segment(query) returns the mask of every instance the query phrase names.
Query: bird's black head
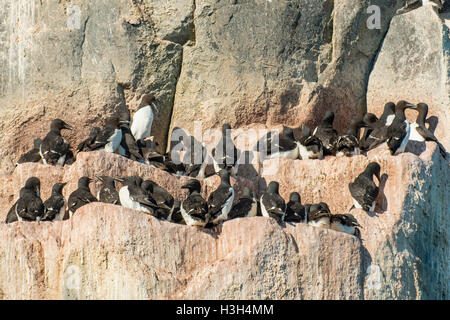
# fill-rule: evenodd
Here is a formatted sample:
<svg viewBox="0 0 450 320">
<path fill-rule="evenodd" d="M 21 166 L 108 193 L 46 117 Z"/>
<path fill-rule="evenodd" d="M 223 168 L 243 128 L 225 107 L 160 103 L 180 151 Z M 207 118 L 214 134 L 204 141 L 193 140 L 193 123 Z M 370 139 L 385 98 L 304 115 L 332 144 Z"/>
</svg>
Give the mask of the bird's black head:
<svg viewBox="0 0 450 320">
<path fill-rule="evenodd" d="M 125 176 L 127 177 L 120 178 L 116 178 L 115 180 L 120 182 L 128 186 L 128 185 L 132 185 L 141 186 L 143 180 L 141 177 L 137 176 Z"/>
<path fill-rule="evenodd" d="M 279 189 L 279 183 L 275 181 L 271 181 L 268 186 L 267 191 L 271 193 L 278 193 Z"/>
<path fill-rule="evenodd" d="M 366 126 L 370 127 L 374 125 L 378 120 L 377 116 L 375 114 L 371 113 L 366 113 L 363 118 L 364 123 L 365 121 Z"/>
<path fill-rule="evenodd" d="M 118 115 L 113 115 L 106 119 L 105 124 L 105 126 L 113 128 L 118 128 L 120 125 L 120 119 Z"/>
<path fill-rule="evenodd" d="M 426 118 L 428 113 L 428 105 L 425 103 L 418 103 L 417 105 L 417 109 L 419 113 L 416 122 L 422 125 L 425 125 Z"/>
<path fill-rule="evenodd" d="M 328 203 L 322 202 L 321 202 L 317 205 L 319 205 L 321 211 L 324 212 L 330 213 L 331 212 L 327 204 Z"/>
<path fill-rule="evenodd" d="M 57 183 L 53 185 L 52 190 L 52 194 L 62 194 L 62 191 L 64 187 L 67 184 L 65 183 Z"/>
<path fill-rule="evenodd" d="M 155 186 L 157 186 L 158 185 L 154 182 L 150 180 L 146 180 L 142 182 L 141 187 L 144 190 L 148 192 L 152 193 Z"/>
<path fill-rule="evenodd" d="M 59 132 L 63 129 L 71 130 L 74 128 L 60 119 L 54 119 L 51 123 L 50 127 L 52 132 L 61 133 Z"/>
<path fill-rule="evenodd" d="M 358 222 L 355 217 L 351 214 L 343 214 L 341 217 L 342 223 L 348 226 L 361 227 L 362 227 Z"/>
<path fill-rule="evenodd" d="M 88 177 L 85 176 L 81 177 L 78 181 L 78 188 L 89 188 L 89 185 L 92 180 Z"/>
<path fill-rule="evenodd" d="M 299 193 L 297 192 L 292 192 L 290 195 L 290 201 L 293 202 L 301 202 L 301 198 Z"/>
<path fill-rule="evenodd" d="M 377 177 L 378 181 L 381 181 L 380 175 L 381 169 L 380 165 L 376 162 L 370 162 L 366 168 L 365 172 L 372 176 L 374 175 Z"/>
<path fill-rule="evenodd" d="M 111 184 L 115 185 L 114 184 L 115 179 L 109 176 L 96 176 L 97 179 L 102 182 L 106 184 Z"/>
<path fill-rule="evenodd" d="M 181 187 L 183 189 L 187 189 L 191 192 L 189 193 L 196 192 L 200 192 L 201 188 L 201 185 L 199 181 L 195 179 L 190 179 L 186 184 Z"/>
<path fill-rule="evenodd" d="M 384 109 L 383 114 L 387 116 L 390 115 L 394 114 L 395 112 L 395 107 L 396 107 L 395 103 L 391 102 L 387 102 L 389 103 L 386 103 Z"/>
<path fill-rule="evenodd" d="M 40 180 L 36 177 L 30 177 L 26 182 L 24 188 L 30 190 L 34 192 L 39 196 L 40 194 Z"/>
</svg>

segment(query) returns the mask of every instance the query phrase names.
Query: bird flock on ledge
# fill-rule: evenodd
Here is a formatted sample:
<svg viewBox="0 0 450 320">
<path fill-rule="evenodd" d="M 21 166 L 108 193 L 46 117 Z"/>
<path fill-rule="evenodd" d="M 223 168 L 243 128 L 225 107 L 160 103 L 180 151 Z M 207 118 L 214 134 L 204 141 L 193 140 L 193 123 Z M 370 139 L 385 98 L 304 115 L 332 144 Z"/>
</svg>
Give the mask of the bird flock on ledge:
<svg viewBox="0 0 450 320">
<path fill-rule="evenodd" d="M 91 193 L 89 186 L 92 179 L 88 177 L 81 177 L 78 182 L 78 189 L 71 193 L 66 201 L 62 193 L 65 183 L 54 184 L 50 198 L 43 202 L 40 197 L 40 180 L 35 177 L 30 177 L 20 191 L 19 198 L 7 213 L 6 224 L 18 221 L 55 221 L 69 219 L 81 207 L 89 203 L 98 201 L 118 205 L 143 212 L 166 221 L 200 227 L 213 227 L 229 219 L 259 216 L 271 217 L 280 223 L 305 223 L 317 227 L 326 228 L 359 236 L 359 224 L 352 214 L 332 214 L 326 202 L 302 205 L 299 192 L 292 192 L 287 204 L 280 195 L 278 182 L 272 181 L 258 200 L 249 188 L 243 188 L 241 197 L 235 201 L 235 191 L 230 183 L 230 177 L 238 174 L 239 153 L 231 137 L 231 127 L 226 123 L 222 128 L 222 136 L 212 153 L 214 173 L 221 177 L 221 184 L 205 200 L 201 194 L 201 183 L 197 178 L 204 178 L 208 154 L 204 143 L 200 143 L 200 158 L 194 137 L 185 136 L 175 140 L 167 154 L 161 155 L 156 150 L 157 143 L 150 139 L 151 129 L 155 111 L 158 112 L 153 95 L 143 101 L 134 115 L 130 127 L 130 112 L 125 112 L 107 119 L 103 129 L 96 127 L 92 128 L 89 137 L 78 146 L 77 153 L 98 150 L 117 153 L 136 161 L 143 162 L 174 174 L 192 177 L 182 188 L 187 189 L 190 194 L 182 201 L 176 200 L 168 191 L 152 180 L 144 180 L 138 176 L 116 177 L 96 176 L 103 183 L 96 197 Z M 396 104 L 388 102 L 380 118 L 368 112 L 363 118 L 352 120 L 348 131 L 341 135 L 333 128 L 334 112 L 328 111 L 313 132 L 305 125 L 301 125 L 301 137 L 296 139 L 292 128 L 284 126 L 281 131 L 270 131 L 260 139 L 254 149 L 264 155 L 264 158 L 321 159 L 325 156 L 350 156 L 364 153 L 385 142 L 393 156 L 404 151 L 408 141 L 435 141 L 438 145 L 442 156 L 446 158 L 446 151 L 434 135 L 425 125 L 428 109 L 426 103 L 412 104 L 402 100 Z M 72 130 L 71 126 L 58 118 L 51 122 L 50 131 L 43 140 L 36 139 L 34 148 L 19 158 L 18 163 L 33 162 L 55 165 L 72 164 L 75 160 L 69 144 L 60 134 L 63 129 Z M 367 212 L 373 211 L 380 187 L 373 180 L 374 175 L 380 184 L 380 164 L 371 161 L 365 169 L 349 186 L 354 205 L 349 211 L 359 207 Z M 406 118 L 405 110 L 409 108 L 418 111 L 417 121 L 410 124 Z M 184 152 L 174 152 L 176 144 L 182 144 Z M 116 181 L 122 185 L 120 189 L 116 190 Z M 174 155 L 180 161 L 173 160 Z"/>
</svg>

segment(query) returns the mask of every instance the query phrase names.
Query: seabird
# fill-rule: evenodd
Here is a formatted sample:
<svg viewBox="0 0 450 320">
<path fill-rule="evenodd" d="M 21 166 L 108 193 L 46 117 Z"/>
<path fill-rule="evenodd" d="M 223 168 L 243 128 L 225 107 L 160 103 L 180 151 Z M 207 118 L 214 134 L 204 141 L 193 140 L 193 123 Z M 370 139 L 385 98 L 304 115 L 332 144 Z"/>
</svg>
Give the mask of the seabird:
<svg viewBox="0 0 450 320">
<path fill-rule="evenodd" d="M 40 162 L 42 159 L 40 155 L 40 146 L 42 142 L 43 141 L 39 138 L 38 138 L 34 140 L 34 148 L 24 154 L 20 157 L 16 164 L 16 166 L 19 164 L 29 162 Z"/>
<path fill-rule="evenodd" d="M 350 210 L 354 208 L 361 208 L 367 212 L 373 212 L 375 207 L 375 201 L 377 197 L 379 192 L 379 188 L 372 179 L 375 175 L 380 183 L 380 166 L 377 162 L 372 162 L 367 165 L 365 170 L 351 183 L 349 184 L 349 188 L 354 204 Z"/>
<path fill-rule="evenodd" d="M 69 151 L 70 146 L 68 142 L 61 136 L 61 130 L 65 129 L 72 130 L 73 128 L 62 120 L 60 119 L 54 119 L 51 123 L 50 127 L 50 131 L 43 140 L 40 146 L 40 152 L 39 152 L 44 164 L 48 163 L 53 165 L 57 164 L 63 166 L 65 162 L 67 152 Z"/>
<path fill-rule="evenodd" d="M 116 189 L 115 184 L 115 178 L 113 178 L 109 176 L 97 176 L 96 178 L 102 182 L 100 189 L 97 194 L 97 198 L 100 202 L 113 204 L 118 205 L 120 205 L 119 193 Z"/>
<path fill-rule="evenodd" d="M 330 228 L 331 213 L 329 208 L 327 204 L 324 202 L 320 202 L 319 204 L 315 204 L 311 205 L 308 209 L 307 216 L 308 224 L 312 226 L 317 227 L 328 229 Z"/>
<path fill-rule="evenodd" d="M 324 151 L 324 155 L 332 155 L 333 146 L 335 142 L 338 137 L 338 132 L 333 128 L 334 116 L 335 118 L 334 111 L 328 110 L 319 125 L 314 129 L 313 135 L 321 140 L 323 147 Z"/>
<path fill-rule="evenodd" d="M 119 149 L 122 139 L 122 131 L 120 127 L 120 121 L 119 116 L 114 115 L 106 119 L 105 126 L 94 138 L 94 142 L 89 145 L 90 149 L 93 150 L 103 149 L 107 152 L 113 153 L 115 152 L 119 153 Z M 91 132 L 92 136 L 95 132 L 95 128 L 94 127 Z"/>
<path fill-rule="evenodd" d="M 130 118 L 129 112 L 128 110 L 121 113 L 119 117 L 119 124 L 121 131 L 122 135 L 122 139 L 119 148 L 119 154 L 128 157 L 133 160 L 138 161 L 144 161 L 136 141 L 131 131 L 129 126 Z"/>
<path fill-rule="evenodd" d="M 395 116 L 394 120 L 387 130 L 387 144 L 390 150 L 390 153 L 393 155 L 402 153 L 405 149 L 409 139 L 410 133 L 410 125 L 405 115 L 405 110 L 408 108 L 416 109 L 418 107 L 414 105 L 402 100 L 397 103 L 395 111 Z"/>
<path fill-rule="evenodd" d="M 258 211 L 258 205 L 257 201 L 254 197 L 252 192 L 247 186 L 243 190 L 242 195 L 236 203 L 232 207 L 228 215 L 229 219 L 252 217 L 256 216 Z"/>
<path fill-rule="evenodd" d="M 157 212 L 158 218 L 162 218 L 166 219 L 168 215 L 174 204 L 174 199 L 172 195 L 165 189 L 152 180 L 145 180 L 141 185 L 141 187 L 154 202 L 157 208 Z"/>
<path fill-rule="evenodd" d="M 302 123 L 302 133 L 301 137 L 298 142 L 299 158 L 303 160 L 312 159 L 323 159 L 323 146 L 321 140 L 315 136 L 311 134 L 310 128 L 306 125 Z"/>
<path fill-rule="evenodd" d="M 298 145 L 294 136 L 293 129 L 289 127 L 283 126 L 281 132 L 273 131 L 269 132 L 259 140 L 256 146 L 255 150 L 263 154 L 260 155 L 267 159 L 281 158 L 294 159 L 298 159 L 299 155 Z"/>
<path fill-rule="evenodd" d="M 238 162 L 239 156 L 238 151 L 231 137 L 231 126 L 228 124 L 224 124 L 222 127 L 222 136 L 219 141 L 215 148 L 212 149 L 213 164 L 216 173 L 223 169 L 227 169 L 234 177 L 237 173 L 239 164 Z"/>
<path fill-rule="evenodd" d="M 190 226 L 199 226 L 203 227 L 209 222 L 210 216 L 208 212 L 208 204 L 206 200 L 200 195 L 201 186 L 199 181 L 195 179 L 191 179 L 184 185 L 181 188 L 189 190 L 189 196 L 182 202 L 181 209 L 181 214 L 186 224 Z"/>
<path fill-rule="evenodd" d="M 292 192 L 290 195 L 290 199 L 288 203 L 287 204 L 286 215 L 284 221 L 287 222 L 296 222 L 294 223 L 306 222 L 306 219 L 305 208 L 301 203 L 301 199 L 300 194 L 296 192 Z"/>
<path fill-rule="evenodd" d="M 346 233 L 352 235 L 358 235 L 358 231 L 357 227 L 362 227 L 358 222 L 354 216 L 350 214 L 336 214 L 331 216 L 331 220 L 330 227 L 333 230 Z"/>
<path fill-rule="evenodd" d="M 261 196 L 260 201 L 262 215 L 266 217 L 272 217 L 278 222 L 284 221 L 286 209 L 286 204 L 283 198 L 280 196 L 278 191 L 279 187 L 279 182 L 271 181 L 268 186 L 267 191 Z"/>
<path fill-rule="evenodd" d="M 446 160 L 447 158 L 446 151 L 444 147 L 438 140 L 432 132 L 426 127 L 425 123 L 428 112 L 428 105 L 424 103 L 418 103 L 417 106 L 418 114 L 417 118 L 415 122 L 411 124 L 411 132 L 409 140 L 412 141 L 417 141 L 421 142 L 428 141 L 432 141 L 436 142 L 439 148 L 441 154 Z"/>
<path fill-rule="evenodd" d="M 94 144 L 97 138 L 97 137 L 101 131 L 102 130 L 98 127 L 92 127 L 90 131 L 89 137 L 81 142 L 78 146 L 76 150 L 76 153 L 82 152 L 86 152 L 90 151 L 95 150 L 92 145 Z"/>
<path fill-rule="evenodd" d="M 89 184 L 92 180 L 88 177 L 84 176 L 78 180 L 78 189 L 77 189 L 71 193 L 68 199 L 68 205 L 69 213 L 70 219 L 76 211 L 81 207 L 89 203 L 98 201 L 91 193 L 89 186 Z"/>
<path fill-rule="evenodd" d="M 52 192 L 50 197 L 44 203 L 44 213 L 42 221 L 63 221 L 66 211 L 66 202 L 64 197 L 62 191 L 66 183 L 55 183 L 52 188 Z"/>
<path fill-rule="evenodd" d="M 155 96 L 151 95 L 144 95 L 144 96 L 138 109 L 133 116 L 133 119 L 131 125 L 131 132 L 136 141 L 142 139 L 146 139 L 144 138 L 150 137 L 152 124 L 154 118 L 153 107 L 157 112 L 158 110 L 155 104 Z"/>
<path fill-rule="evenodd" d="M 234 197 L 234 190 L 230 183 L 230 176 L 227 170 L 223 169 L 217 174 L 221 177 L 221 182 L 217 189 L 211 193 L 208 199 L 208 210 L 211 217 L 209 222 L 210 222 L 216 225 L 223 221 L 228 220 L 228 214 L 230 211 L 233 203 Z"/>
<path fill-rule="evenodd" d="M 345 156 L 360 155 L 360 150 L 359 146 L 360 142 L 359 140 L 360 134 L 360 129 L 368 126 L 363 120 L 359 119 L 353 119 L 351 122 L 350 127 L 346 133 L 346 134 L 339 136 L 336 142 L 334 152 L 338 156 Z"/>
<path fill-rule="evenodd" d="M 119 190 L 119 196 L 120 202 L 123 207 L 140 211 L 145 212 L 155 216 L 156 204 L 151 198 L 146 191 L 141 188 L 142 180 L 139 176 L 130 176 L 128 177 L 120 178 L 116 178 L 117 181 L 123 182 L 124 186 Z"/>
<path fill-rule="evenodd" d="M 207 144 L 198 142 L 195 138 L 191 136 L 190 139 L 190 147 L 186 148 L 186 152 L 184 155 L 183 160 L 185 171 L 185 175 L 192 177 L 200 178 L 202 179 L 206 177 L 206 169 L 208 162 L 208 155 L 206 145 Z"/>
<path fill-rule="evenodd" d="M 9 211 L 6 219 L 6 223 L 9 223 L 17 221 L 40 221 L 44 213 L 44 205 L 40 197 L 40 180 L 35 177 L 31 177 L 26 181 L 25 186 L 21 189 L 19 194 L 19 198 L 13 206 Z"/>
</svg>

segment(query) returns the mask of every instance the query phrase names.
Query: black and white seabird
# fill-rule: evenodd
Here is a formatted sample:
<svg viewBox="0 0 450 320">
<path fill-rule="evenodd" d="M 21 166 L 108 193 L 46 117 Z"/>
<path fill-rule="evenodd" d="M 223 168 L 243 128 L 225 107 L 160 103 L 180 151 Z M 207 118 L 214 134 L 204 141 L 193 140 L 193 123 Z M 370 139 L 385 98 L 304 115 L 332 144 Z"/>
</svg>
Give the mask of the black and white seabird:
<svg viewBox="0 0 450 320">
<path fill-rule="evenodd" d="M 19 194 L 19 198 L 9 211 L 6 219 L 6 223 L 9 223 L 17 221 L 40 221 L 44 213 L 44 206 L 42 201 L 40 197 L 40 181 L 37 177 L 32 177 L 26 180 L 25 186 L 21 189 Z"/>
<path fill-rule="evenodd" d="M 428 112 L 428 105 L 424 103 L 418 103 L 417 106 L 418 114 L 417 118 L 415 122 L 411 124 L 411 132 L 409 140 L 412 141 L 424 142 L 425 141 L 432 141 L 436 142 L 439 148 L 441 154 L 445 159 L 447 158 L 446 151 L 444 147 L 438 140 L 432 132 L 426 127 L 425 123 Z"/>
<path fill-rule="evenodd" d="M 381 116 L 374 125 L 374 128 L 378 128 L 382 127 L 387 126 L 387 127 L 391 125 L 395 117 L 395 110 L 396 106 L 394 102 L 389 102 L 385 104 L 383 112 Z"/>
<path fill-rule="evenodd" d="M 165 189 L 152 180 L 146 180 L 141 184 L 141 188 L 148 194 L 150 198 L 154 201 L 157 208 L 157 214 L 158 218 L 166 219 L 170 212 L 174 204 L 174 199 L 172 195 Z"/>
<path fill-rule="evenodd" d="M 42 161 L 42 159 L 40 155 L 40 146 L 42 142 L 43 141 L 39 138 L 35 138 L 32 149 L 24 154 L 20 157 L 16 164 L 16 166 L 19 164 L 29 162 L 38 162 Z"/>
<path fill-rule="evenodd" d="M 351 183 L 349 185 L 349 189 L 354 203 L 351 209 L 356 208 L 361 208 L 367 212 L 373 212 L 375 207 L 375 201 L 377 197 L 379 192 L 379 188 L 372 179 L 375 175 L 380 183 L 380 166 L 377 162 L 372 162 L 367 165 L 365 170 Z"/>
<path fill-rule="evenodd" d="M 151 133 L 151 129 L 154 117 L 153 107 L 157 112 L 158 110 L 155 104 L 155 97 L 151 94 L 144 96 L 139 106 L 137 111 L 134 113 L 133 118 L 131 125 L 131 132 L 136 141 L 150 137 Z"/>
<path fill-rule="evenodd" d="M 319 204 L 315 204 L 311 205 L 308 207 L 307 216 L 307 220 L 309 225 L 326 229 L 330 229 L 331 214 L 330 210 L 328 206 L 325 202 L 320 202 Z"/>
<path fill-rule="evenodd" d="M 324 155 L 332 155 L 333 146 L 335 142 L 338 137 L 338 132 L 333 128 L 334 116 L 335 118 L 334 111 L 328 110 L 319 125 L 314 129 L 313 135 L 321 140 L 323 147 L 324 151 Z"/>
<path fill-rule="evenodd" d="M 119 193 L 116 188 L 115 185 L 115 178 L 113 178 L 109 176 L 97 176 L 96 178 L 102 182 L 102 184 L 99 191 L 98 190 L 97 197 L 98 201 L 105 203 L 115 204 L 116 205 L 120 205 Z"/>
<path fill-rule="evenodd" d="M 387 130 L 387 144 L 392 155 L 399 154 L 404 151 L 409 140 L 410 134 L 410 125 L 405 115 L 405 110 L 408 108 L 416 109 L 417 106 L 402 100 L 397 103 L 395 111 L 395 116 L 394 120 Z"/>
<path fill-rule="evenodd" d="M 189 190 L 189 196 L 182 202 L 181 209 L 181 214 L 186 224 L 190 226 L 197 226 L 204 227 L 208 223 L 210 219 L 210 215 L 208 211 L 208 204 L 206 200 L 200 195 L 201 186 L 199 181 L 195 179 L 191 179 L 184 185 L 181 188 Z"/>
<path fill-rule="evenodd" d="M 42 159 L 44 164 L 50 164 L 54 165 L 57 164 L 63 166 L 65 162 L 66 156 L 69 150 L 70 146 L 68 142 L 61 135 L 61 130 L 65 129 L 72 130 L 73 128 L 62 120 L 60 119 L 54 119 L 51 123 L 50 127 L 50 131 L 42 141 L 40 148 L 40 155 Z"/>
<path fill-rule="evenodd" d="M 281 132 L 273 131 L 269 132 L 259 140 L 254 150 L 261 153 L 262 158 L 268 159 L 281 158 L 294 159 L 298 159 L 299 155 L 298 145 L 294 135 L 293 129 L 289 127 L 283 126 Z"/>
<path fill-rule="evenodd" d="M 76 153 L 82 152 L 86 152 L 90 151 L 95 150 L 92 146 L 97 138 L 97 137 L 101 131 L 102 130 L 98 127 L 95 127 L 91 128 L 89 136 L 86 139 L 79 143 L 78 147 L 77 145 Z"/>
<path fill-rule="evenodd" d="M 212 149 L 212 155 L 214 168 L 216 173 L 223 169 L 227 169 L 231 175 L 236 176 L 238 169 L 238 165 L 239 153 L 231 137 L 231 126 L 228 124 L 224 124 L 222 127 L 222 135 L 216 147 Z"/>
<path fill-rule="evenodd" d="M 360 146 L 359 148 L 360 142 L 359 138 L 360 136 L 360 129 L 368 126 L 363 120 L 359 119 L 353 119 L 351 122 L 350 127 L 346 133 L 346 134 L 339 136 L 336 142 L 334 152 L 338 156 L 345 156 L 360 155 Z"/>
<path fill-rule="evenodd" d="M 233 219 L 238 218 L 253 217 L 257 215 L 258 211 L 258 202 L 254 197 L 252 192 L 247 186 L 243 190 L 242 195 L 236 203 L 232 207 L 230 211 L 228 216 L 230 220 Z"/>
<path fill-rule="evenodd" d="M 42 221 L 63 221 L 66 211 L 66 202 L 64 197 L 62 191 L 66 183 L 57 183 L 53 185 L 52 190 L 51 196 L 44 203 L 44 213 Z"/>
<path fill-rule="evenodd" d="M 359 231 L 356 227 L 362 227 L 358 222 L 354 216 L 350 214 L 336 214 L 331 216 L 331 220 L 330 227 L 333 230 L 346 233 L 352 235 L 358 235 Z"/>
<path fill-rule="evenodd" d="M 306 219 L 305 208 L 301 203 L 301 199 L 300 194 L 296 192 L 292 192 L 290 195 L 290 199 L 288 203 L 287 204 L 286 215 L 284 221 L 287 222 L 291 222 L 300 223 L 302 222 L 307 223 Z"/>
<path fill-rule="evenodd" d="M 208 199 L 208 209 L 210 216 L 210 222 L 216 225 L 223 221 L 228 220 L 228 215 L 232 207 L 235 192 L 230 183 L 230 175 L 227 170 L 223 169 L 217 174 L 221 177 L 221 182 L 219 186 L 216 190 L 211 193 Z"/>
<path fill-rule="evenodd" d="M 311 129 L 306 125 L 302 123 L 302 133 L 300 138 L 298 142 L 299 154 L 299 158 L 303 160 L 312 159 L 323 159 L 323 145 L 320 139 L 313 135 L 311 135 Z"/>
<path fill-rule="evenodd" d="M 137 176 L 129 176 L 131 177 L 116 178 L 116 180 L 121 182 L 125 185 L 119 190 L 119 196 L 120 202 L 123 207 L 147 213 L 152 215 L 156 215 L 156 204 L 151 198 L 145 190 L 141 188 L 142 183 L 142 179 Z"/>
<path fill-rule="evenodd" d="M 271 180 L 266 191 L 260 198 L 261 211 L 262 215 L 266 217 L 270 217 L 274 218 L 278 222 L 284 221 L 286 209 L 286 204 L 283 198 L 279 194 L 279 183 Z"/>
<path fill-rule="evenodd" d="M 69 195 L 68 201 L 69 217 L 71 218 L 76 211 L 81 207 L 89 203 L 98 201 L 92 194 L 90 190 L 89 185 L 92 180 L 88 177 L 84 176 L 78 180 L 78 188 Z"/>
<path fill-rule="evenodd" d="M 119 154 L 128 157 L 133 160 L 138 161 L 144 161 L 142 156 L 138 145 L 131 131 L 129 126 L 130 120 L 130 115 L 128 109 L 127 111 L 121 112 L 119 116 L 119 124 L 122 135 L 122 139 L 119 148 Z"/>
<path fill-rule="evenodd" d="M 120 128 L 120 121 L 119 116 L 114 115 L 106 119 L 105 125 L 103 129 L 96 133 L 97 130 L 95 126 L 91 131 L 90 137 L 88 139 L 94 141 L 87 145 L 88 149 L 87 151 L 103 149 L 107 152 L 113 153 L 115 152 L 119 153 L 119 149 L 122 139 L 122 131 Z"/>
</svg>

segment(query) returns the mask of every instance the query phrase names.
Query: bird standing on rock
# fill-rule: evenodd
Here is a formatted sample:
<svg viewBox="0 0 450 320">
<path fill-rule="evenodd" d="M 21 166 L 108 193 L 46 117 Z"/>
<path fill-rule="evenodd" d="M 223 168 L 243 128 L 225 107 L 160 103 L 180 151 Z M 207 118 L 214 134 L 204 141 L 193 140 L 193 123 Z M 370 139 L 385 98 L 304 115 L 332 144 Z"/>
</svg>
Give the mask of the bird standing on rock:
<svg viewBox="0 0 450 320">
<path fill-rule="evenodd" d="M 68 199 L 69 217 L 71 218 L 76 211 L 81 207 L 89 203 L 98 201 L 92 194 L 90 190 L 89 185 L 92 180 L 88 177 L 84 176 L 79 179 L 78 183 L 78 187 L 75 191 L 70 194 Z"/>
<path fill-rule="evenodd" d="M 137 176 L 131 176 L 127 177 L 121 178 L 116 178 L 116 180 L 122 182 L 124 185 L 119 191 L 120 202 L 123 207 L 147 213 L 151 215 L 155 215 L 156 204 L 150 197 L 146 191 L 142 189 L 142 179 Z"/>
<path fill-rule="evenodd" d="M 346 134 L 339 136 L 336 141 L 334 152 L 337 156 L 346 156 L 348 157 L 354 155 L 360 155 L 360 147 L 359 149 L 360 141 L 359 139 L 360 135 L 360 129 L 368 126 L 363 120 L 359 119 L 355 119 L 351 121 L 350 127 L 346 133 Z"/>
<path fill-rule="evenodd" d="M 96 178 L 102 182 L 102 184 L 99 191 L 98 190 L 97 198 L 100 202 L 113 204 L 117 205 L 121 205 L 120 204 L 119 194 L 115 186 L 115 179 L 111 177 L 107 176 L 97 176 Z"/>
<path fill-rule="evenodd" d="M 418 115 L 416 120 L 411 126 L 411 130 L 410 141 L 417 141 L 421 142 L 428 141 L 433 141 L 437 143 L 440 152 L 443 157 L 447 160 L 447 153 L 444 147 L 438 140 L 432 132 L 426 127 L 425 123 L 428 112 L 428 105 L 424 103 L 417 104 Z"/>
<path fill-rule="evenodd" d="M 314 136 L 320 139 L 323 145 L 324 155 L 331 155 L 333 154 L 332 150 L 335 143 L 338 137 L 337 131 L 333 128 L 333 124 L 335 115 L 333 111 L 328 110 L 320 123 L 315 129 L 313 133 Z"/>
<path fill-rule="evenodd" d="M 323 145 L 320 139 L 313 135 L 311 135 L 311 129 L 306 125 L 302 123 L 302 133 L 301 137 L 298 142 L 299 158 L 303 160 L 312 159 L 323 159 Z"/>
<path fill-rule="evenodd" d="M 286 204 L 283 198 L 279 194 L 279 182 L 271 181 L 268 186 L 267 191 L 262 195 L 260 200 L 261 208 L 261 212 L 263 216 L 267 217 L 271 217 L 275 219 L 278 223 L 284 221 L 286 209 Z"/>
<path fill-rule="evenodd" d="M 354 216 L 350 214 L 336 214 L 331 216 L 330 224 L 330 228 L 333 230 L 346 233 L 352 235 L 358 235 L 359 231 L 356 227 L 362 227 L 358 222 Z"/>
<path fill-rule="evenodd" d="M 131 125 L 131 132 L 136 141 L 150 137 L 151 133 L 152 124 L 154 117 L 153 107 L 157 112 L 158 110 L 155 104 L 155 98 L 152 94 L 147 95 L 146 93 L 143 97 L 138 109 L 133 116 L 133 119 Z"/>
<path fill-rule="evenodd" d="M 231 137 L 231 126 L 228 124 L 224 124 L 222 127 L 222 136 L 216 146 L 212 151 L 213 161 L 214 168 L 216 173 L 223 169 L 227 169 L 231 175 L 236 176 L 238 169 L 238 162 L 239 156 L 238 151 Z"/>
<path fill-rule="evenodd" d="M 50 131 L 42 141 L 39 152 L 44 164 L 50 164 L 54 165 L 57 164 L 63 166 L 65 162 L 66 156 L 69 150 L 70 146 L 68 142 L 61 135 L 61 130 L 65 129 L 72 130 L 73 128 L 62 120 L 60 119 L 56 119 L 51 122 Z"/>
<path fill-rule="evenodd" d="M 66 183 L 55 183 L 52 188 L 52 192 L 50 198 L 45 201 L 44 204 L 45 209 L 42 221 L 63 221 L 66 211 L 66 202 L 62 193 L 62 191 Z"/>
<path fill-rule="evenodd" d="M 131 131 L 129 126 L 130 120 L 130 115 L 128 109 L 127 111 L 121 112 L 119 116 L 119 122 L 120 128 L 122 135 L 122 139 L 119 148 L 118 147 L 119 153 L 123 156 L 128 157 L 132 160 L 145 162 L 141 154 L 137 143 Z"/>
<path fill-rule="evenodd" d="M 350 210 L 354 208 L 361 208 L 367 212 L 373 212 L 375 207 L 375 201 L 377 197 L 379 192 L 379 188 L 372 179 L 375 175 L 380 183 L 380 166 L 377 162 L 372 162 L 367 165 L 365 170 L 351 183 L 349 184 L 349 188 L 354 204 Z"/>
<path fill-rule="evenodd" d="M 19 194 L 19 198 L 13 206 L 9 211 L 6 219 L 6 223 L 9 223 L 17 221 L 40 221 L 44 213 L 44 205 L 40 197 L 40 181 L 37 177 L 32 177 L 26 180 L 25 186 L 21 189 Z"/>
<path fill-rule="evenodd" d="M 308 224 L 312 226 L 317 227 L 328 229 L 330 228 L 331 218 L 331 214 L 330 210 L 328 206 L 325 202 L 321 202 L 318 204 L 314 204 L 312 205 L 308 208 L 307 217 Z"/>
<path fill-rule="evenodd" d="M 167 218 L 174 204 L 174 199 L 172 195 L 165 189 L 152 180 L 145 180 L 141 185 L 141 187 L 149 196 L 155 203 L 158 218 Z"/>
<path fill-rule="evenodd" d="M 286 222 L 293 222 L 297 223 L 306 222 L 306 218 L 305 209 L 303 205 L 301 203 L 301 199 L 300 194 L 296 192 L 291 192 L 289 202 L 287 203 L 286 216 L 284 220 Z"/>
<path fill-rule="evenodd" d="M 206 200 L 200 195 L 201 186 L 199 181 L 195 179 L 191 179 L 184 185 L 181 188 L 189 190 L 189 195 L 182 203 L 180 211 L 183 218 L 186 224 L 190 226 L 197 226 L 204 227 L 208 223 L 210 219 L 210 215 L 208 212 L 208 204 Z"/>
<path fill-rule="evenodd" d="M 258 212 L 258 205 L 257 201 L 254 197 L 252 192 L 247 186 L 243 190 L 242 196 L 238 200 L 232 207 L 227 218 L 232 219 L 239 218 L 252 217 L 256 216 Z"/>
<path fill-rule="evenodd" d="M 84 140 L 77 146 L 76 153 L 82 152 L 86 152 L 90 151 L 95 150 L 92 146 L 94 143 L 101 130 L 99 127 L 92 127 L 90 131 L 89 137 Z"/>
<path fill-rule="evenodd" d="M 262 153 L 263 158 L 271 159 L 278 158 L 297 159 L 299 155 L 298 145 L 295 139 L 293 130 L 289 127 L 283 126 L 281 132 L 271 131 L 269 132 L 259 140 L 254 150 Z"/>
<path fill-rule="evenodd" d="M 221 177 L 221 182 L 219 186 L 216 190 L 211 193 L 208 199 L 208 210 L 211 217 L 209 222 L 214 223 L 212 224 L 216 225 L 228 219 L 228 214 L 231 210 L 234 198 L 234 190 L 230 183 L 230 176 L 227 170 L 223 169 L 217 174 Z"/>
</svg>

